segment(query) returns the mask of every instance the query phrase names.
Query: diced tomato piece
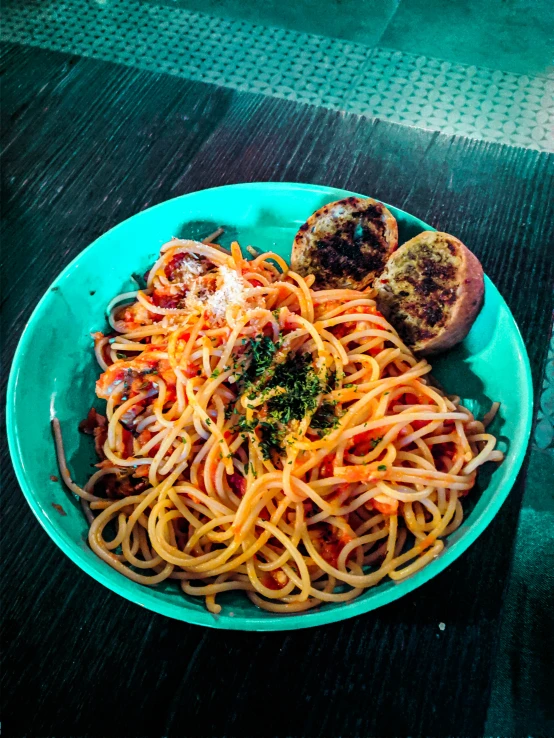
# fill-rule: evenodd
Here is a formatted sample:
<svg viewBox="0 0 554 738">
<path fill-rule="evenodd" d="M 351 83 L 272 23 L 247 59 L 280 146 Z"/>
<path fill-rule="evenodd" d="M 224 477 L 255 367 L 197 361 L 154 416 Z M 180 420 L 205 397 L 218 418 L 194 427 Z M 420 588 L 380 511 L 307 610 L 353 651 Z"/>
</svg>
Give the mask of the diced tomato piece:
<svg viewBox="0 0 554 738">
<path fill-rule="evenodd" d="M 168 387 L 166 393 L 164 405 L 164 407 L 170 405 L 174 404 L 177 398 L 176 392 L 174 388 L 172 387 Z"/>
<path fill-rule="evenodd" d="M 179 307 L 179 305 L 183 299 L 183 295 L 177 294 L 165 294 L 158 291 L 154 291 L 151 297 L 153 304 L 159 307 L 166 309 L 174 309 Z"/>
<path fill-rule="evenodd" d="M 428 425 L 431 421 L 425 420 L 413 420 L 411 424 L 414 429 L 415 430 L 419 430 L 424 427 Z"/>
<path fill-rule="evenodd" d="M 128 458 L 133 456 L 133 437 L 130 431 L 129 432 L 126 428 L 122 428 L 122 432 L 123 452 L 122 451 L 123 458 Z"/>
<path fill-rule="evenodd" d="M 171 281 L 174 277 L 176 272 L 179 268 L 186 257 L 186 253 L 182 252 L 175 255 L 169 260 L 164 269 L 166 277 Z"/>
<path fill-rule="evenodd" d="M 336 338 L 342 338 L 350 332 L 350 328 L 349 328 L 347 323 L 341 323 L 331 328 L 331 331 Z"/>
<path fill-rule="evenodd" d="M 369 430 L 355 435 L 351 440 L 350 447 L 355 446 L 357 454 L 361 455 L 365 454 L 373 444 L 371 442 L 382 437 L 383 432 L 381 428 Z"/>
<path fill-rule="evenodd" d="M 190 362 L 189 361 L 183 371 L 183 373 L 187 378 L 191 378 L 197 376 L 198 374 L 198 368 L 194 363 Z"/>
<path fill-rule="evenodd" d="M 153 436 L 153 434 L 150 430 L 146 429 L 139 434 L 138 439 L 137 439 L 141 447 L 143 446 L 151 440 Z"/>
<path fill-rule="evenodd" d="M 278 590 L 282 589 L 282 585 L 273 576 L 274 572 L 264 572 L 261 578 L 261 583 L 267 588 L 273 590 Z"/>
<path fill-rule="evenodd" d="M 237 496 L 241 497 L 245 494 L 246 490 L 246 480 L 239 472 L 235 472 L 229 476 L 227 481 L 232 490 Z"/>
<path fill-rule="evenodd" d="M 321 467 L 321 478 L 326 478 L 334 476 L 333 468 L 334 469 L 335 454 L 331 454 L 331 455 L 324 457 Z"/>
<path fill-rule="evenodd" d="M 325 561 L 335 568 L 338 566 L 338 559 L 347 541 L 341 538 L 340 540 L 330 541 L 324 541 L 321 545 L 319 553 Z"/>
</svg>

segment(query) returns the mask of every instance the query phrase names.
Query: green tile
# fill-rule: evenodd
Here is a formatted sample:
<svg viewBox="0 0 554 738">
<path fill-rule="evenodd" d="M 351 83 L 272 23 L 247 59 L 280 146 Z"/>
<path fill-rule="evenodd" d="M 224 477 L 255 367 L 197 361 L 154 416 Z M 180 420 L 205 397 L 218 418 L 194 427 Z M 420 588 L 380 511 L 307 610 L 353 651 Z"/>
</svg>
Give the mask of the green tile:
<svg viewBox="0 0 554 738">
<path fill-rule="evenodd" d="M 184 8 L 188 10 L 199 11 L 213 15 L 268 26 L 276 26 L 290 30 L 342 39 L 371 46 L 377 44 L 383 32 L 398 6 L 400 0 L 262 0 L 180 0 L 146 0 L 154 4 Z"/>
<path fill-rule="evenodd" d="M 407 52 L 439 58 L 454 62 L 486 67 L 522 74 L 544 74 L 553 63 L 554 37 L 554 2 L 550 0 L 401 0 L 400 6 L 381 39 L 378 45 Z"/>
</svg>

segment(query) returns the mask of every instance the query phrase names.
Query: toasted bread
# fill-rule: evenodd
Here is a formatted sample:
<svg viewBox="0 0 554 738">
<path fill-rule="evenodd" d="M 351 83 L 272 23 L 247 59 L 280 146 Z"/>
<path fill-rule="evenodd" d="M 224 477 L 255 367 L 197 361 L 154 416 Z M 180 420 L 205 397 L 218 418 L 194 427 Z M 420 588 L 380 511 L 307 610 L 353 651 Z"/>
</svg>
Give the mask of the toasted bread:
<svg viewBox="0 0 554 738">
<path fill-rule="evenodd" d="M 446 233 L 426 231 L 402 245 L 389 259 L 382 274 L 374 283 L 379 308 L 396 329 L 403 340 L 413 351 L 422 355 L 434 354 L 447 349 L 463 340 L 469 331 L 482 305 L 484 292 L 484 280 L 482 266 L 473 253 L 456 238 Z"/>
<path fill-rule="evenodd" d="M 326 205 L 315 212 L 299 230 L 294 241 L 291 260 L 291 268 L 302 276 L 315 274 L 315 286 L 320 289 L 346 288 L 362 289 L 368 286 L 382 271 L 389 256 L 398 247 L 398 230 L 396 220 L 386 207 L 375 200 L 351 197 Z"/>
</svg>

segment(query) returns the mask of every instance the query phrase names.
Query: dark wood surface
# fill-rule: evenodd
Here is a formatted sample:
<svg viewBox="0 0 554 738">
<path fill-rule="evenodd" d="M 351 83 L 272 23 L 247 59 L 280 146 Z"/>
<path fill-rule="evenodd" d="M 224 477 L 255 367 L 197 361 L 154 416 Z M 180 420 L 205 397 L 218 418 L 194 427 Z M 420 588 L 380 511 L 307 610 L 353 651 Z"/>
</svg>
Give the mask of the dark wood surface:
<svg viewBox="0 0 554 738">
<path fill-rule="evenodd" d="M 17 341 L 34 305 L 58 272 L 95 237 L 141 209 L 190 191 L 226 183 L 263 180 L 313 182 L 352 189 L 383 199 L 461 237 L 476 253 L 512 309 L 528 348 L 536 389 L 540 383 L 551 319 L 554 165 L 549 155 L 412 129 L 38 49 L 4 47 L 2 123 L 4 384 Z M 492 525 L 460 560 L 421 589 L 384 608 L 349 621 L 306 631 L 267 634 L 218 632 L 168 620 L 125 601 L 86 576 L 55 547 L 34 518 L 19 489 L 3 447 L 3 614 L 2 727 L 4 735 L 85 736 L 256 736 L 483 735 L 502 608 L 524 482 L 523 474 Z"/>
</svg>

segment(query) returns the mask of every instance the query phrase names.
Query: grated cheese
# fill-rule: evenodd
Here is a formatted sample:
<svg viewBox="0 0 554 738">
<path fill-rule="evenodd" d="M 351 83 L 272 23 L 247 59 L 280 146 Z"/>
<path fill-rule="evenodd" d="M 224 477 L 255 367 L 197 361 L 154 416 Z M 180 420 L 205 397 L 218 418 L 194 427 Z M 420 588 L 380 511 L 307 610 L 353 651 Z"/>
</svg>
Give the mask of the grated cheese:
<svg viewBox="0 0 554 738">
<path fill-rule="evenodd" d="M 244 286 L 242 281 L 235 271 L 224 265 L 218 268 L 223 281 L 222 286 L 215 292 L 210 297 L 207 302 L 207 307 L 216 318 L 223 318 L 228 307 L 231 306 L 244 306 L 245 302 L 244 291 Z"/>
<path fill-rule="evenodd" d="M 236 273 L 236 272 L 225 265 L 219 266 L 219 272 L 222 284 L 215 292 L 211 293 L 207 292 L 206 288 L 197 281 L 193 282 L 186 299 L 186 308 L 193 310 L 199 308 L 201 309 L 206 308 L 216 319 L 220 319 L 224 318 L 226 311 L 229 306 L 245 306 L 244 286 L 244 282 Z"/>
<path fill-rule="evenodd" d="M 202 275 L 204 272 L 204 268 L 201 262 L 190 257 L 190 256 L 186 256 L 175 271 L 175 273 L 180 283 L 187 285 L 196 277 Z"/>
</svg>

